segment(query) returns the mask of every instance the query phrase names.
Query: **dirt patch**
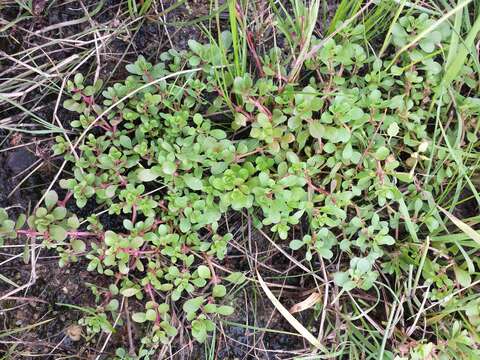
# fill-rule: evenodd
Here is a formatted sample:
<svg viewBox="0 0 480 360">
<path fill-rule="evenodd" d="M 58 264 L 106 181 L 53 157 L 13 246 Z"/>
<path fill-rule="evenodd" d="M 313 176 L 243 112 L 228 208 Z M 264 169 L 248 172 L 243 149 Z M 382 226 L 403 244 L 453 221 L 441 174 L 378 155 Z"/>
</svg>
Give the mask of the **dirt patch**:
<svg viewBox="0 0 480 360">
<path fill-rule="evenodd" d="M 69 326 L 76 324 L 81 312 L 66 307 L 60 304 L 78 304 L 85 307 L 93 303 L 90 290 L 86 287 L 84 283 L 96 281 L 92 274 L 85 271 L 85 264 L 79 263 L 64 269 L 59 268 L 56 260 L 49 260 L 40 258 L 36 268 L 36 281 L 27 291 L 18 293 L 2 304 L 1 322 L 11 329 L 26 329 L 15 335 L 15 352 L 10 355 L 12 359 L 16 358 L 29 359 L 28 354 L 41 355 L 46 359 L 53 359 L 60 355 L 75 355 L 79 358 L 88 358 L 81 354 L 95 353 L 90 349 L 81 341 L 73 341 L 68 334 Z M 30 266 L 19 261 L 3 267 L 2 272 L 5 276 L 15 280 L 19 284 L 23 284 L 29 281 L 31 274 Z M 9 353 L 13 348 L 7 344 L 3 344 L 5 353 Z M 7 288 L 1 284 L 0 291 L 4 293 L 11 289 Z"/>
</svg>

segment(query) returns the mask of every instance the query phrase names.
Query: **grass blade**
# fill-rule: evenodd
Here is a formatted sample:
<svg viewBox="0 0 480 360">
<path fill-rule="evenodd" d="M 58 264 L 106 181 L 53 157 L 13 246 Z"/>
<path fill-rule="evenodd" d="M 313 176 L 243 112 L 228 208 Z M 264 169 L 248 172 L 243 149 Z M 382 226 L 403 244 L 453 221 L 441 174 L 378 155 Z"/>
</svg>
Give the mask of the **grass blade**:
<svg viewBox="0 0 480 360">
<path fill-rule="evenodd" d="M 294 317 L 290 313 L 280 302 L 270 290 L 258 272 L 257 273 L 258 281 L 269 299 L 275 307 L 280 313 L 290 324 L 297 331 L 311 344 L 316 348 L 324 350 L 323 347 L 314 335 L 309 331 Z"/>
<path fill-rule="evenodd" d="M 467 235 L 473 240 L 480 245 L 480 234 L 463 221 L 459 219 L 448 211 L 437 205 L 440 211 L 446 215 L 452 223 L 453 223 L 463 232 Z"/>
<path fill-rule="evenodd" d="M 456 48 L 451 52 L 453 53 L 452 57 L 449 56 L 450 63 L 447 63 L 447 69 L 445 74 L 443 78 L 443 87 L 445 88 L 449 86 L 451 82 L 455 79 L 462 68 L 468 55 L 470 53 L 475 40 L 480 30 L 480 14 L 476 20 L 469 32 L 464 42 L 460 45 L 458 51 Z"/>
</svg>

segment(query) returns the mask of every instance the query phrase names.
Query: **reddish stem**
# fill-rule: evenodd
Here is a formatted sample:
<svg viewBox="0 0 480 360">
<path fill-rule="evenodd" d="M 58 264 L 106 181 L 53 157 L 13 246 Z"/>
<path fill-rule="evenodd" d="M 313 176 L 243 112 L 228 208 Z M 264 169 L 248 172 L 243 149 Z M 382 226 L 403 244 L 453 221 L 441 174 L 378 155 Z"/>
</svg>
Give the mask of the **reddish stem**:
<svg viewBox="0 0 480 360">
<path fill-rule="evenodd" d="M 252 97 L 250 97 L 247 99 L 251 102 L 262 112 L 271 120 L 272 116 L 272 114 L 268 108 L 267 108 L 256 99 Z"/>
<path fill-rule="evenodd" d="M 68 191 L 65 196 L 65 197 L 62 201 L 58 201 L 58 205 L 62 207 L 66 207 L 66 204 L 71 197 L 72 197 L 73 193 L 74 192 Z"/>
<path fill-rule="evenodd" d="M 129 248 L 119 248 L 118 251 L 125 253 L 126 253 L 132 256 L 137 257 L 141 255 L 151 254 L 155 254 L 159 252 L 159 250 L 158 249 L 148 250 L 137 250 Z"/>
<path fill-rule="evenodd" d="M 253 116 L 247 112 L 240 106 L 236 106 L 235 108 L 235 112 L 236 111 L 243 114 L 247 119 L 250 123 L 253 119 Z"/>
<path fill-rule="evenodd" d="M 263 147 L 259 147 L 254 150 L 246 153 L 235 156 L 235 157 L 234 161 L 236 162 L 248 156 L 261 152 L 263 152 L 264 148 Z"/>
<path fill-rule="evenodd" d="M 111 131 L 113 132 L 111 127 L 107 124 L 106 123 L 104 124 L 99 123 L 97 126 L 101 128 L 106 131 Z"/>
<path fill-rule="evenodd" d="M 132 207 L 132 218 L 131 220 L 132 224 L 135 224 L 137 215 L 137 207 L 138 206 L 134 205 Z"/>
<path fill-rule="evenodd" d="M 212 274 L 212 278 L 211 280 L 214 285 L 218 284 L 221 282 L 215 272 L 215 270 L 210 257 L 209 255 L 205 255 L 204 258 L 205 259 Z"/>
<path fill-rule="evenodd" d="M 309 187 L 310 187 L 318 192 L 327 196 L 331 195 L 328 191 L 324 189 L 313 184 L 311 180 L 307 175 L 305 178 Z"/>
<path fill-rule="evenodd" d="M 158 306 L 155 299 L 151 284 L 149 283 L 147 283 L 144 288 L 145 290 L 148 294 L 151 299 L 151 300 L 155 305 L 156 318 L 155 323 L 157 326 L 161 321 L 161 317 L 159 312 L 158 311 Z"/>
<path fill-rule="evenodd" d="M 84 102 L 90 106 L 92 106 L 94 104 L 94 100 L 92 96 L 87 96 L 82 93 L 82 98 Z"/>
</svg>

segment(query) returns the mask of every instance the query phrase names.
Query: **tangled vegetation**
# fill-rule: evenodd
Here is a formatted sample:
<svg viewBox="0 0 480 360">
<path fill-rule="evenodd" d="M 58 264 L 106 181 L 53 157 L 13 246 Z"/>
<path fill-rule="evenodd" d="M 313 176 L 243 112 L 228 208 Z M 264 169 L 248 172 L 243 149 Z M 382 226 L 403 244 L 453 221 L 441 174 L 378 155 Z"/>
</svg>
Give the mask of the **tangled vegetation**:
<svg viewBox="0 0 480 360">
<path fill-rule="evenodd" d="M 257 58 L 256 75 L 242 72 L 236 35 L 226 31 L 205 45 L 190 39 L 188 51 L 164 51 L 155 66 L 142 57 L 125 68 L 130 75 L 123 81 L 104 88 L 101 80 L 89 85 L 80 73 L 66 85 L 71 97 L 62 105 L 77 115 L 71 126 L 81 132 L 74 147 L 65 136 L 57 136 L 54 151 L 71 165 L 71 176 L 65 174 L 59 185 L 64 191 L 60 199 L 55 191 L 46 192 L 43 206 L 13 222 L 5 210 L 0 211 L 1 238 L 36 237 L 58 252 L 60 267 L 86 257 L 89 270 L 110 279 L 108 288 L 92 287 L 99 306 L 81 320 L 89 337 L 112 329 L 121 302 L 130 297 L 139 305 L 130 318 L 143 325 L 142 345 L 151 350 L 176 338 L 181 323 L 199 343 L 205 342 L 220 320 L 235 312 L 230 290 L 250 279 L 241 272 L 221 266 L 234 234 L 221 220 L 236 211 L 249 216 L 254 227 L 268 234 L 311 272 L 304 274 L 308 281 L 318 281 L 321 268 L 337 266 L 320 286 L 326 298 L 334 285 L 340 291 L 330 298 L 347 324 L 383 305 L 378 302 L 360 306 L 355 294 L 386 294 L 392 301 L 379 358 L 418 359 L 478 358 L 480 304 L 475 292 L 479 235 L 451 212 L 461 202 L 480 200 L 471 176 L 479 161 L 471 151 L 477 146 L 480 109 L 477 59 L 470 58 L 458 67 L 449 50 L 459 39 L 450 26 L 422 14 L 401 16 L 388 33 L 386 42 L 375 49 L 365 43 L 365 25 L 348 26 L 328 40 L 311 38 L 311 48 L 319 48 L 299 65 L 277 46 Z M 114 229 L 95 216 L 79 219 L 74 211 L 91 203 L 124 225 Z M 403 333 L 419 340 L 415 343 L 397 343 L 397 348 L 386 346 L 392 323 L 402 317 L 410 319 L 402 323 Z M 322 339 L 322 351 L 333 356 L 343 345 L 332 337 Z M 416 314 L 435 307 L 437 313 L 420 324 Z M 329 304 L 317 303 L 315 323 Z M 422 334 L 421 327 L 428 327 L 435 336 Z"/>
</svg>

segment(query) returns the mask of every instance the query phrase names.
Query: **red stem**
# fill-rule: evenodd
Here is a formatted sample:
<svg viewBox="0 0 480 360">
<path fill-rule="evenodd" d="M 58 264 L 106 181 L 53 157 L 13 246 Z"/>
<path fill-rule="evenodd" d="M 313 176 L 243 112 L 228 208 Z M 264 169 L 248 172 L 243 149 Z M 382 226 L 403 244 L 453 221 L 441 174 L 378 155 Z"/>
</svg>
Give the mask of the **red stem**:
<svg viewBox="0 0 480 360">
<path fill-rule="evenodd" d="M 94 233 L 89 232 L 75 231 L 69 231 L 68 230 L 67 235 L 73 237 L 88 237 L 92 236 L 93 237 L 97 237 L 98 235 Z M 16 230 L 17 234 L 20 234 L 25 235 L 29 237 L 36 236 L 43 236 L 49 232 L 39 232 L 28 229 L 29 230 Z"/>
<path fill-rule="evenodd" d="M 74 192 L 68 191 L 65 196 L 65 198 L 61 201 L 58 202 L 58 205 L 62 207 L 66 207 L 66 204 L 71 197 L 72 197 L 73 193 Z"/>
<path fill-rule="evenodd" d="M 318 192 L 323 194 L 327 196 L 331 195 L 328 191 L 324 189 L 313 184 L 310 178 L 309 177 L 305 177 L 306 181 L 309 186 L 310 187 Z"/>
</svg>

